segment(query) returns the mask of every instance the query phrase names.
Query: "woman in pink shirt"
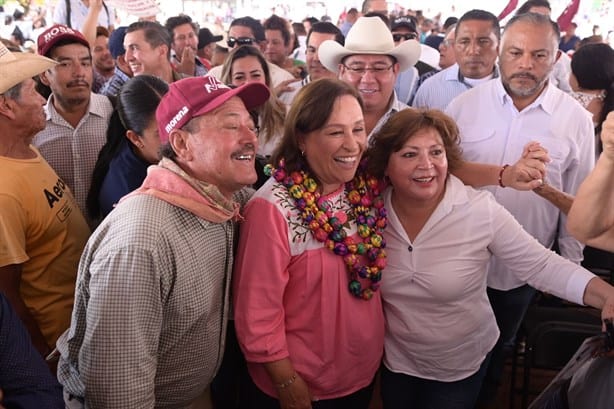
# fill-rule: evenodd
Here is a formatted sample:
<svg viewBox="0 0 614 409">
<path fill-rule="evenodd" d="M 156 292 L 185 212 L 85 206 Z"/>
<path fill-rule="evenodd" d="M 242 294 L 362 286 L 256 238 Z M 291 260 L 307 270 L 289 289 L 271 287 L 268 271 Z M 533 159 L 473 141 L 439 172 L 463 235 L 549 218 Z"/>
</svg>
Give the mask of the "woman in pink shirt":
<svg viewBox="0 0 614 409">
<path fill-rule="evenodd" d="M 356 174 L 367 140 L 360 98 L 354 88 L 338 80 L 327 79 L 315 82 L 302 89 L 287 116 L 285 134 L 272 159 L 272 176 L 250 201 L 245 209 L 235 267 L 234 284 L 235 323 L 239 342 L 244 353 L 254 385 L 245 397 L 250 407 L 309 408 L 313 406 L 367 408 L 371 397 L 374 376 L 379 366 L 383 350 L 384 322 L 378 287 L 385 261 L 384 245 L 381 234 L 386 223 L 386 213 L 374 179 L 368 180 Z"/>
</svg>

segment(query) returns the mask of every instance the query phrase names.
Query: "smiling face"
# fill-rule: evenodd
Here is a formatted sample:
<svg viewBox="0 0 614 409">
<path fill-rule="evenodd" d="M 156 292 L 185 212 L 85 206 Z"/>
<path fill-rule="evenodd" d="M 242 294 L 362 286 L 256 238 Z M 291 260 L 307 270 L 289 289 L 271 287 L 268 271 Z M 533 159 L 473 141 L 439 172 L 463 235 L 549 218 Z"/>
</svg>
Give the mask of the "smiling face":
<svg viewBox="0 0 614 409">
<path fill-rule="evenodd" d="M 366 112 L 371 111 L 379 111 L 386 110 L 393 94 L 394 86 L 399 69 L 399 64 L 394 62 L 392 57 L 385 55 L 352 55 L 347 57 L 339 67 L 340 78 L 352 85 L 358 90 L 363 100 Z M 368 68 L 364 73 L 357 73 L 351 69 Z M 378 72 L 374 71 L 373 68 L 377 68 Z"/>
<path fill-rule="evenodd" d="M 437 205 L 443 196 L 447 176 L 448 166 L 444 144 L 442 138 L 435 129 L 430 127 L 421 129 L 407 140 L 400 150 L 391 153 L 385 173 L 394 188 L 395 195 L 400 203 L 410 203 L 421 207 Z"/>
<path fill-rule="evenodd" d="M 173 29 L 173 34 L 172 47 L 180 61 L 183 52 L 186 47 L 191 48 L 195 53 L 198 46 L 198 34 L 194 30 L 191 24 L 187 23 L 178 26 Z"/>
<path fill-rule="evenodd" d="M 99 34 L 96 38 L 92 51 L 92 55 L 94 67 L 98 72 L 104 75 L 108 75 L 113 73 L 115 65 L 115 62 L 109 50 L 108 43 L 108 37 Z"/>
<path fill-rule="evenodd" d="M 216 185 L 221 193 L 228 198 L 243 187 L 255 183 L 257 179 L 255 168 L 255 154 L 257 147 L 257 137 L 255 133 L 255 125 L 242 100 L 238 97 L 233 97 L 213 111 L 196 118 L 194 129 L 177 131 L 187 133 L 185 153 L 181 155 L 181 160 L 188 169 L 183 169 L 197 179 Z"/>
<path fill-rule="evenodd" d="M 335 40 L 335 34 L 312 32 L 309 36 L 308 42 L 306 48 L 306 59 L 307 69 L 311 79 L 314 80 L 326 77 L 331 78 L 336 78 L 336 74 L 326 69 L 320 62 L 318 52 L 319 46 L 326 40 Z"/>
<path fill-rule="evenodd" d="M 231 71 L 231 81 L 232 85 L 239 86 L 251 82 L 259 82 L 266 85 L 266 80 L 263 68 L 258 58 L 254 56 L 248 56 L 236 59 L 232 64 Z"/>
<path fill-rule="evenodd" d="M 124 41 L 124 47 L 126 51 L 125 58 L 131 69 L 134 75 L 144 75 L 142 74 L 154 75 L 161 71 L 164 63 L 168 65 L 167 54 L 168 49 L 166 45 L 161 45 L 154 47 L 146 41 L 144 30 L 137 30 L 132 32 L 126 33 Z"/>
<path fill-rule="evenodd" d="M 361 108 L 355 97 L 348 95 L 344 95 L 336 99 L 331 113 L 325 125 L 320 129 L 313 131 L 302 137 L 299 146 L 302 151 L 310 168 L 321 183 L 323 195 L 333 192 L 343 184 L 353 179 L 362 155 L 365 149 L 367 137 Z"/>
</svg>

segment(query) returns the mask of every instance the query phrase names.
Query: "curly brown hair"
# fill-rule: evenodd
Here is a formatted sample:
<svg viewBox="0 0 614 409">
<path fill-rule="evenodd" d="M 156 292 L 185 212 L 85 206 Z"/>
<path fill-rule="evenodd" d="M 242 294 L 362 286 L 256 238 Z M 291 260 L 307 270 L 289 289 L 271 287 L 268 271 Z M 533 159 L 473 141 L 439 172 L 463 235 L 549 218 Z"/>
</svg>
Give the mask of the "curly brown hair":
<svg viewBox="0 0 614 409">
<path fill-rule="evenodd" d="M 429 109 L 406 109 L 393 114 L 376 134 L 372 136 L 371 144 L 366 154 L 368 159 L 368 173 L 378 178 L 383 178 L 385 174 L 391 154 L 400 150 L 409 139 L 419 131 L 428 128 L 432 128 L 441 136 L 445 149 L 449 172 L 452 172 L 460 167 L 463 161 L 458 127 L 453 119 L 439 110 Z"/>
</svg>

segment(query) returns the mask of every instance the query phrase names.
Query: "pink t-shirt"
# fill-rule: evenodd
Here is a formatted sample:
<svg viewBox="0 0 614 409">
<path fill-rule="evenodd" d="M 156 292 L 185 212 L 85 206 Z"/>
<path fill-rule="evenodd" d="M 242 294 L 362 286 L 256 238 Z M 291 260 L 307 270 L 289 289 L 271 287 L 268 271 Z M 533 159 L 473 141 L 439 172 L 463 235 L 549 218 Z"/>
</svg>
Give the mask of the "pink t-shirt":
<svg viewBox="0 0 614 409">
<path fill-rule="evenodd" d="M 370 384 L 379 366 L 383 352 L 384 320 L 379 291 L 368 301 L 356 298 L 348 292 L 349 276 L 343 260 L 314 239 L 309 229 L 302 222 L 285 188 L 271 178 L 255 195 L 246 206 L 235 263 L 234 287 L 235 324 L 239 342 L 247 360 L 250 373 L 256 385 L 267 394 L 276 397 L 277 393 L 262 363 L 289 358 L 296 370 L 308 385 L 315 399 L 331 399 L 348 395 Z M 340 188 L 325 198 L 332 206 L 334 212 L 347 212 L 350 208 L 344 189 Z M 356 223 L 350 219 L 346 227 L 348 235 L 356 235 Z"/>
</svg>

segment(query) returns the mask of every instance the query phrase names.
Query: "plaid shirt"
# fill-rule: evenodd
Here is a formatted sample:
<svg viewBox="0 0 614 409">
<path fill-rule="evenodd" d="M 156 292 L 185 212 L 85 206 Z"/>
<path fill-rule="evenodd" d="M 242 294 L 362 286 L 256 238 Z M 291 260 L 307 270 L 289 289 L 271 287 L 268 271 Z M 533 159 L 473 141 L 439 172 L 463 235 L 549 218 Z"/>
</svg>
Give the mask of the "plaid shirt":
<svg viewBox="0 0 614 409">
<path fill-rule="evenodd" d="M 235 227 L 233 222 L 217 223 L 208 222 L 180 208 L 149 195 L 136 195 L 120 203 L 104 220 L 91 237 L 84 251 L 79 268 L 71 329 L 57 342 L 61 356 L 57 376 L 68 394 L 85 399 L 86 406 L 100 408 L 186 407 L 210 384 L 220 365 L 224 348 L 227 319 L 229 315 L 229 288 L 232 268 Z M 245 204 L 249 192 L 243 189 L 234 199 Z"/>
<path fill-rule="evenodd" d="M 100 150 L 106 141 L 106 134 L 109 121 L 113 108 L 108 98 L 105 96 L 92 93 L 88 111 L 74 129 L 56 110 L 53 104 L 53 93 L 49 98 L 46 106 L 47 118 L 46 128 L 35 136 L 33 143 L 58 175 L 70 188 L 80 209 L 87 219 L 86 200 L 90 186 L 94 167 Z"/>
<path fill-rule="evenodd" d="M 117 96 L 123 84 L 127 82 L 131 78 L 127 74 L 117 67 L 115 67 L 115 71 L 113 76 L 106 82 L 99 93 L 106 96 Z"/>
</svg>

